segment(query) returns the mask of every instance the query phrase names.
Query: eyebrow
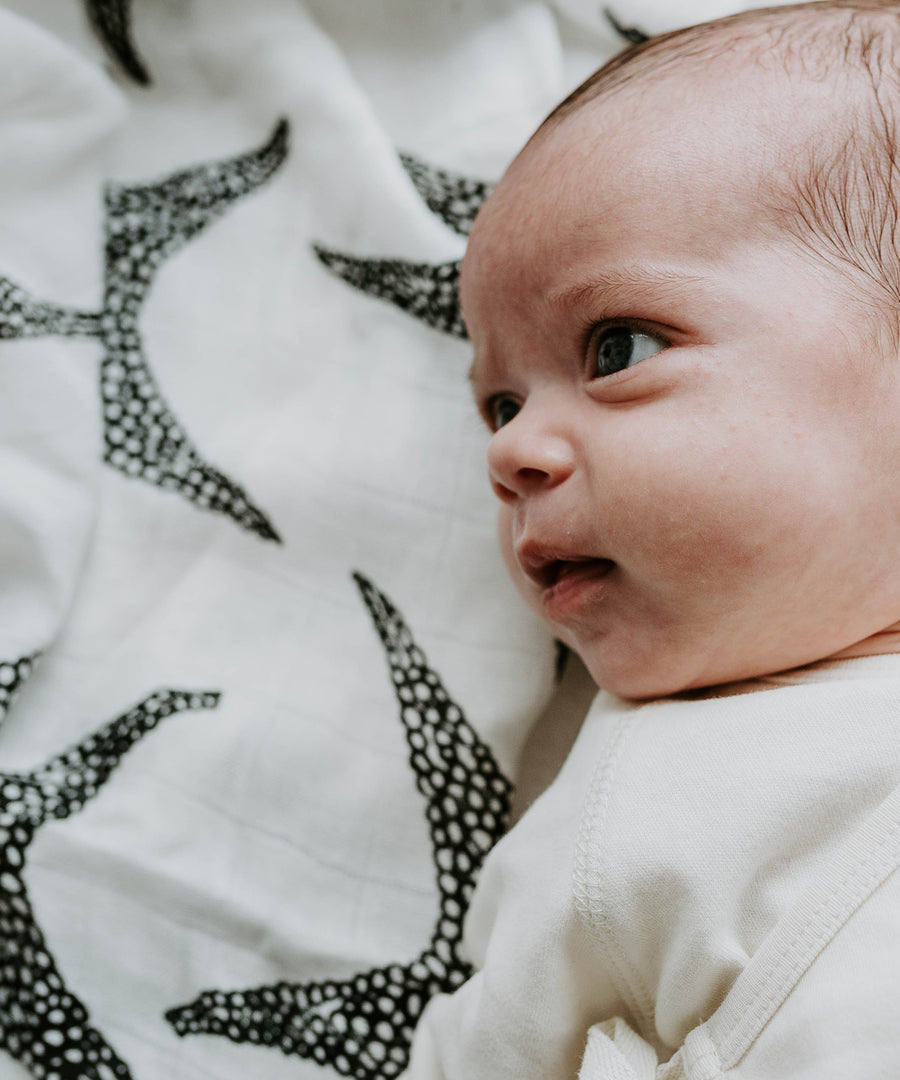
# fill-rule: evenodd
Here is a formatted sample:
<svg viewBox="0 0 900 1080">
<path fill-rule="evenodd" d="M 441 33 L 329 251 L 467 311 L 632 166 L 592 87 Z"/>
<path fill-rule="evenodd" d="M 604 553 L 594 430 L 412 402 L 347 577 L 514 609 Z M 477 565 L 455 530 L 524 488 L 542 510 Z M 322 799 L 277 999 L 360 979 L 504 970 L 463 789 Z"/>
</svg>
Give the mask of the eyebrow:
<svg viewBox="0 0 900 1080">
<path fill-rule="evenodd" d="M 713 279 L 669 269 L 647 266 L 633 266 L 620 268 L 573 285 L 565 289 L 552 291 L 545 297 L 549 306 L 564 313 L 590 302 L 602 299 L 604 306 L 611 307 L 633 304 L 642 300 L 648 291 L 652 291 L 656 300 L 673 301 L 696 296 L 697 289 L 707 289 L 714 284 Z"/>
</svg>

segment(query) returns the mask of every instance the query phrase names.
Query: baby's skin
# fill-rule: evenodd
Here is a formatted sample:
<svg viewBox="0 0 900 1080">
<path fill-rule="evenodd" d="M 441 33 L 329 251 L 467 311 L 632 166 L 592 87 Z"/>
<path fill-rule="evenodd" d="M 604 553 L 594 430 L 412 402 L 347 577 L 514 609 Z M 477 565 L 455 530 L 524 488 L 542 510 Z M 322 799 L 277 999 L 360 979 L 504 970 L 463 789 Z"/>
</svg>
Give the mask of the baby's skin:
<svg viewBox="0 0 900 1080">
<path fill-rule="evenodd" d="M 500 541 L 512 576 L 525 598 L 582 659 L 598 685 L 625 698 L 649 698 L 726 683 L 838 656 L 900 651 L 900 359 L 851 274 L 799 244 L 762 194 L 766 180 L 811 139 L 828 138 L 829 84 L 727 54 L 719 62 L 667 69 L 604 93 L 545 125 L 517 158 L 476 219 L 461 273 L 461 303 L 476 357 L 471 378 L 479 408 L 493 433 L 488 448 L 489 479 L 498 498 Z"/>
</svg>

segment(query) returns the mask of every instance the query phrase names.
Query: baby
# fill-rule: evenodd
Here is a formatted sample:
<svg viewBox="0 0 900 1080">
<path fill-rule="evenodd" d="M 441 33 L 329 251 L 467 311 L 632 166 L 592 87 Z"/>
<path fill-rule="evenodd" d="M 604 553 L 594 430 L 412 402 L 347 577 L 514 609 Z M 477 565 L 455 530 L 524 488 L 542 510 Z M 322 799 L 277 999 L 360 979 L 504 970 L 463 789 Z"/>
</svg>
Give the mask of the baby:
<svg viewBox="0 0 900 1080">
<path fill-rule="evenodd" d="M 467 921 L 466 946 L 479 971 L 459 992 L 433 1001 L 417 1034 L 409 1077 L 466 1080 L 713 1080 L 856 1080 L 900 1075 L 900 842 L 900 2 L 830 1 L 751 12 L 653 39 L 613 59 L 556 109 L 518 156 L 476 220 L 463 266 L 460 299 L 476 355 L 471 383 L 492 436 L 488 456 L 508 568 L 526 599 L 582 659 L 602 691 L 558 779 L 489 857 Z"/>
</svg>

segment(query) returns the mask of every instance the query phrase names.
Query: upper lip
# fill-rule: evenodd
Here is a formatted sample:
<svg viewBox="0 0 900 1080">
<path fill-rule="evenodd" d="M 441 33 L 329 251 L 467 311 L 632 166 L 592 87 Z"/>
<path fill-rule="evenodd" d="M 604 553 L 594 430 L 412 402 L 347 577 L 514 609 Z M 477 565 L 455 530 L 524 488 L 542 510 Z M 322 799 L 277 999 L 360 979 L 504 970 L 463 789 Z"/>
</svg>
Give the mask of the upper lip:
<svg viewBox="0 0 900 1080">
<path fill-rule="evenodd" d="M 577 555 L 572 552 L 530 541 L 523 541 L 515 549 L 516 558 L 521 568 L 528 577 L 544 590 L 556 584 L 566 569 L 574 565 L 592 562 L 609 562 L 596 556 Z"/>
</svg>

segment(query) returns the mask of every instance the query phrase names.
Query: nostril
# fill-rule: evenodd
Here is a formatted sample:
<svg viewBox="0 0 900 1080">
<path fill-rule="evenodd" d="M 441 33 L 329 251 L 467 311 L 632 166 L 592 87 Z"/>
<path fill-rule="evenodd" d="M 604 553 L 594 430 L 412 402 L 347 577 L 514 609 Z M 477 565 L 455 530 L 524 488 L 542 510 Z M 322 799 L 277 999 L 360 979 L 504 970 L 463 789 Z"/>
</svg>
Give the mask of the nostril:
<svg viewBox="0 0 900 1080">
<path fill-rule="evenodd" d="M 549 473 L 545 470 L 532 467 L 522 467 L 517 470 L 517 477 L 521 483 L 529 487 L 533 487 L 544 483 L 549 478 Z"/>
<path fill-rule="evenodd" d="M 491 477 L 491 486 L 496 496 L 505 503 L 511 503 L 515 501 L 521 496 L 535 491 L 544 486 L 548 481 L 550 474 L 543 470 L 531 467 L 520 467 L 509 479 L 509 483 L 503 483 L 494 476 Z"/>
<path fill-rule="evenodd" d="M 498 479 L 496 475 L 491 475 L 490 480 L 493 491 L 500 500 L 506 503 L 512 503 L 522 496 L 534 493 L 551 483 L 551 472 L 533 467 L 519 467 L 509 476 L 503 475 L 504 482 Z"/>
</svg>

